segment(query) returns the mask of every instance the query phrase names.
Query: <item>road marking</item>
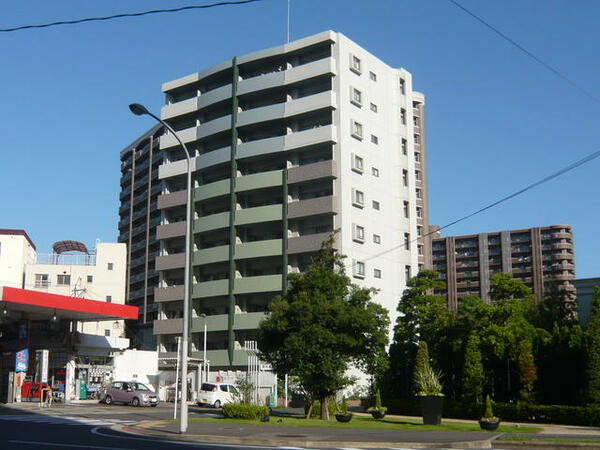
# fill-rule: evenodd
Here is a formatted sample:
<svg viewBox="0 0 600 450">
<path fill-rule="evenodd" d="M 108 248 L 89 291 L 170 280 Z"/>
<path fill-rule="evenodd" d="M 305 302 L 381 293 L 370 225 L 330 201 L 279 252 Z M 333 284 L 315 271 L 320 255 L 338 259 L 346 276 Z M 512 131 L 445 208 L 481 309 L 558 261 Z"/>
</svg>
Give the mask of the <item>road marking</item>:
<svg viewBox="0 0 600 450">
<path fill-rule="evenodd" d="M 103 425 L 108 426 L 118 424 L 132 424 L 136 422 L 117 419 L 96 419 L 83 417 L 63 416 L 39 415 L 0 415 L 0 420 L 25 422 L 57 424 L 75 426 L 92 426 Z"/>
<path fill-rule="evenodd" d="M 93 446 L 89 445 L 67 444 L 63 443 L 56 443 L 36 441 L 11 440 L 6 441 L 10 443 L 27 444 L 53 446 L 57 448 L 67 447 L 78 448 L 89 448 L 93 449 L 114 450 L 135 450 L 131 449 L 119 447 Z"/>
</svg>

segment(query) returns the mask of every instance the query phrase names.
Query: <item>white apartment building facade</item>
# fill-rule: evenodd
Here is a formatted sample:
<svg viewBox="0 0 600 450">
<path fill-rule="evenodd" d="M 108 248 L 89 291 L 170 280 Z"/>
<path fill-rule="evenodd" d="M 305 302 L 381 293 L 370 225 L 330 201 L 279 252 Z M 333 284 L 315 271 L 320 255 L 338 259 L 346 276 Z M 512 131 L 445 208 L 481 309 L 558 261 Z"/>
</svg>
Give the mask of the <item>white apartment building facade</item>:
<svg viewBox="0 0 600 450">
<path fill-rule="evenodd" d="M 194 174 L 193 277 L 191 324 L 192 357 L 202 357 L 204 322 L 208 330 L 207 346 L 211 369 L 238 368 L 246 364 L 245 341 L 255 339 L 256 329 L 265 312 L 268 302 L 287 288 L 287 274 L 304 270 L 321 244 L 333 230 L 339 230 L 335 246 L 347 257 L 347 273 L 357 284 L 379 289 L 374 299 L 389 310 L 393 326 L 397 304 L 409 278 L 429 262 L 429 241 L 421 237 L 428 231 L 423 95 L 413 91 L 412 75 L 404 69 L 394 69 L 341 34 L 328 31 L 295 42 L 233 58 L 205 70 L 162 85 L 167 98 L 161 117 L 170 123 L 191 150 Z M 165 161 L 158 171 L 165 188 L 157 203 L 162 212 L 162 224 L 156 229 L 161 248 L 155 264 L 160 276 L 154 299 L 159 305 L 159 319 L 153 324 L 162 357 L 175 356 L 175 339 L 182 329 L 186 162 L 174 136 L 167 134 L 159 138 Z"/>
</svg>

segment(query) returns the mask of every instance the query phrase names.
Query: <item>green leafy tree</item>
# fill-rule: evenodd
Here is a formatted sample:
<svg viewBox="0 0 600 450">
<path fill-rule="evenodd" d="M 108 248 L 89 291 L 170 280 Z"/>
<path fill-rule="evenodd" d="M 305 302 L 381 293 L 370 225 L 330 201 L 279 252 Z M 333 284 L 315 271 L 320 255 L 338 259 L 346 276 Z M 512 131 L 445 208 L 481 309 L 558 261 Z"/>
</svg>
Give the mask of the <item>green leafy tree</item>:
<svg viewBox="0 0 600 450">
<path fill-rule="evenodd" d="M 418 343 L 418 347 L 415 362 L 415 366 L 414 373 L 424 373 L 430 365 L 430 360 L 427 343 L 425 341 L 421 341 Z"/>
<path fill-rule="evenodd" d="M 479 347 L 479 338 L 473 333 L 468 340 L 465 352 L 462 381 L 462 401 L 480 403 L 483 390 L 484 376 L 481 353 Z"/>
<path fill-rule="evenodd" d="M 353 284 L 345 274 L 342 257 L 333 247 L 333 234 L 324 244 L 304 274 L 289 274 L 290 287 L 286 295 L 277 297 L 269 304 L 269 316 L 261 322 L 258 335 L 258 344 L 262 359 L 272 364 L 277 373 L 288 373 L 297 377 L 310 400 L 319 400 L 321 407 L 321 419 L 329 419 L 328 398 L 352 382 L 346 374 L 351 364 L 371 374 L 381 374 L 387 367 L 387 357 L 385 351 L 389 322 L 387 310 L 371 300 L 372 289 L 361 288 Z"/>
<path fill-rule="evenodd" d="M 531 300 L 533 297 L 532 291 L 523 283 L 519 280 L 514 279 L 511 274 L 503 273 L 495 273 L 490 278 L 491 289 L 490 292 L 490 298 L 494 301 L 498 301 L 510 299 Z"/>
<path fill-rule="evenodd" d="M 527 403 L 530 403 L 534 401 L 534 384 L 537 379 L 537 368 L 534 359 L 532 342 L 529 340 L 524 340 L 519 343 L 518 365 L 519 373 L 519 380 L 521 387 L 519 394 L 521 400 Z"/>
<path fill-rule="evenodd" d="M 587 381 L 587 402 L 596 404 L 600 403 L 600 286 L 595 286 L 593 294 L 590 318 L 587 326 L 586 333 L 587 371 L 586 369 Z"/>
</svg>

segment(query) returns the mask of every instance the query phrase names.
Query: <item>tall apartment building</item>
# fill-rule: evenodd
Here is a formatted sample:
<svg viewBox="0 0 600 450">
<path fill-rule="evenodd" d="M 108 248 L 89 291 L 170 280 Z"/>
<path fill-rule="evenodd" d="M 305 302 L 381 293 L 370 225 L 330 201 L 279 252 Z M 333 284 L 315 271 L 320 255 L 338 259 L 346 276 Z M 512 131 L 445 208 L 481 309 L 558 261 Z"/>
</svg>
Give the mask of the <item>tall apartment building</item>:
<svg viewBox="0 0 600 450">
<path fill-rule="evenodd" d="M 143 349 L 156 349 L 156 343 L 152 330 L 152 323 L 157 317 L 158 308 L 154 301 L 154 289 L 158 284 L 158 273 L 155 269 L 155 259 L 159 252 L 159 243 L 156 238 L 156 228 L 161 221 L 160 212 L 157 207 L 157 199 L 163 188 L 163 184 L 158 178 L 158 168 L 164 159 L 159 147 L 159 137 L 163 132 L 163 125 L 157 125 L 145 133 L 120 152 L 121 165 L 119 222 L 118 226 L 119 230 L 118 242 L 127 244 L 127 271 L 126 294 L 127 303 L 139 308 L 139 320 L 127 322 L 127 334 L 131 341 L 133 347 Z"/>
<path fill-rule="evenodd" d="M 191 356 L 202 358 L 204 324 L 206 320 L 208 357 L 212 369 L 243 368 L 247 362 L 243 342 L 255 339 L 257 328 L 271 299 L 287 289 L 287 274 L 304 271 L 328 234 L 339 229 L 336 246 L 347 258 L 347 272 L 357 284 L 380 289 L 374 298 L 389 310 L 394 324 L 397 305 L 409 277 L 428 262 L 429 249 L 424 237 L 428 228 L 423 95 L 413 91 L 412 75 L 405 70 L 392 68 L 341 34 L 328 31 L 298 41 L 230 59 L 205 70 L 164 84 L 166 102 L 161 117 L 172 125 L 192 152 L 193 182 L 193 280 L 191 314 Z M 159 142 L 166 159 L 158 174 L 165 187 L 157 202 L 163 218 L 156 231 L 161 253 L 155 258 L 160 281 L 154 299 L 161 307 L 154 327 L 162 357 L 173 357 L 176 353 L 176 337 L 182 333 L 182 315 L 186 190 L 186 160 L 173 135 L 165 134 Z"/>
<path fill-rule="evenodd" d="M 437 238 L 433 239 L 432 248 L 432 260 L 433 268 L 447 284 L 447 290 L 436 291 L 436 295 L 447 295 L 449 306 L 455 310 L 460 298 L 471 295 L 480 297 L 489 303 L 490 275 L 497 273 L 509 273 L 532 289 L 535 296 L 539 299 L 554 285 L 573 296 L 575 289 L 573 282 L 575 278 L 573 238 L 570 225 L 553 225 L 553 226 Z"/>
</svg>

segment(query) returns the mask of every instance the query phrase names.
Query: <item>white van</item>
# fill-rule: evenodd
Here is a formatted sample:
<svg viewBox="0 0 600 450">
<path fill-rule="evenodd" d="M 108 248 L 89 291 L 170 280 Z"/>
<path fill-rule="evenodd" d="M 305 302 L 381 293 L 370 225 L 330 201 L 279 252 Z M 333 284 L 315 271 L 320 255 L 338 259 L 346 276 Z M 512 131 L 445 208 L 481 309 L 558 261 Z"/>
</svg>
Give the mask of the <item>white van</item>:
<svg viewBox="0 0 600 450">
<path fill-rule="evenodd" d="M 222 383 L 202 383 L 198 396 L 197 401 L 198 406 L 211 406 L 219 409 L 224 403 L 233 403 L 236 395 L 237 397 L 238 392 L 234 385 Z"/>
</svg>

